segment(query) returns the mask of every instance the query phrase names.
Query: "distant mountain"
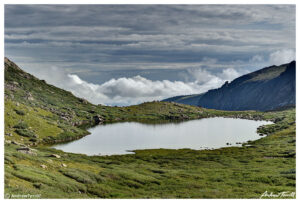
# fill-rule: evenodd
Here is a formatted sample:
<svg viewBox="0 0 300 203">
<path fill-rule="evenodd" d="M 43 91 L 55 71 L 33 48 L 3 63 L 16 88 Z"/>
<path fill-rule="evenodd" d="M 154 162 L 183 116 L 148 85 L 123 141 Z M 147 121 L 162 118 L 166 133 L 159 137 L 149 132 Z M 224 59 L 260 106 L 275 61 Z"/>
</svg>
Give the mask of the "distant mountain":
<svg viewBox="0 0 300 203">
<path fill-rule="evenodd" d="M 179 103 L 201 106 L 207 108 L 225 110 L 258 110 L 262 111 L 279 109 L 284 107 L 295 106 L 296 94 L 295 88 L 296 78 L 295 71 L 297 62 L 293 61 L 290 63 L 277 66 L 271 66 L 242 76 L 230 82 L 225 82 L 223 86 L 219 88 L 211 90 L 203 94 L 184 96 L 180 96 L 169 98 L 163 101 L 171 101 Z"/>
</svg>

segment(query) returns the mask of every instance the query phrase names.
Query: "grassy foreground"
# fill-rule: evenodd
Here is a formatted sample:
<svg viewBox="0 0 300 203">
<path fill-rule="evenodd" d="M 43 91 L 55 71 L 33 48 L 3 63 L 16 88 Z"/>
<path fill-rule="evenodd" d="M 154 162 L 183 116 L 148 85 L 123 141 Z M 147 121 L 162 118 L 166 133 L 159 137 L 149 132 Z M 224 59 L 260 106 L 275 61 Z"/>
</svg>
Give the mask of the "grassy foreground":
<svg viewBox="0 0 300 203">
<path fill-rule="evenodd" d="M 211 110 L 168 102 L 150 102 L 139 105 L 127 107 L 111 107 L 91 104 L 84 100 L 76 97 L 70 93 L 45 83 L 20 69 L 6 58 L 5 70 L 5 198 L 12 198 L 258 198 L 266 191 L 275 193 L 295 191 L 296 164 L 295 109 L 275 112 L 256 112 L 252 111 L 238 112 L 231 112 Z M 48 145 L 77 139 L 88 134 L 87 127 L 96 124 L 99 119 L 103 122 L 115 122 L 128 120 L 153 122 L 159 120 L 167 122 L 203 118 L 215 116 L 271 120 L 276 123 L 262 127 L 257 131 L 269 135 L 256 141 L 245 143 L 243 147 L 233 147 L 211 150 L 192 150 L 188 149 L 174 150 L 161 149 L 155 150 L 137 150 L 135 154 L 116 156 L 89 156 L 78 154 L 66 153 L 49 147 Z"/>
<path fill-rule="evenodd" d="M 265 130 L 273 133 L 268 136 L 253 142 L 247 143 L 251 146 L 237 147 L 230 147 L 221 149 L 200 151 L 187 149 L 177 150 L 168 150 L 164 149 L 154 150 L 141 150 L 132 155 L 112 156 L 90 156 L 67 153 L 41 146 L 36 147 L 35 155 L 21 153 L 16 150 L 19 146 L 12 144 L 5 144 L 5 194 L 40 194 L 39 198 L 175 198 L 259 198 L 262 193 L 266 191 L 277 193 L 285 191 L 295 191 L 295 136 L 294 109 L 285 112 L 265 114 L 266 118 L 276 117 L 283 120 Z M 61 158 L 49 157 L 53 153 L 57 154 Z M 47 168 L 42 168 L 43 164 Z"/>
</svg>

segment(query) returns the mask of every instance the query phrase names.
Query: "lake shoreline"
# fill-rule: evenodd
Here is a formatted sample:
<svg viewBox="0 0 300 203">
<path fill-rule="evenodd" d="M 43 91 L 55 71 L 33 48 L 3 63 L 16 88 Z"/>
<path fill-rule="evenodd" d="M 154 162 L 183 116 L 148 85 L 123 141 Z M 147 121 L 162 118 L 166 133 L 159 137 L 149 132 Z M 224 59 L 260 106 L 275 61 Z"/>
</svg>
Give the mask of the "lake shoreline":
<svg viewBox="0 0 300 203">
<path fill-rule="evenodd" d="M 90 135 L 81 139 L 62 144 L 53 145 L 52 147 L 67 152 L 78 153 L 82 153 L 89 156 L 98 155 L 102 156 L 109 155 L 121 155 L 131 153 L 136 150 L 147 149 L 177 149 L 188 148 L 192 150 L 213 149 L 232 146 L 242 146 L 242 144 L 250 140 L 256 140 L 262 138 L 257 132 L 258 129 L 265 125 L 273 124 L 273 122 L 262 121 L 231 118 L 215 117 L 209 117 L 211 118 L 198 119 L 181 122 L 150 123 L 143 123 L 131 121 L 127 122 L 121 122 L 95 126 L 89 129 Z M 105 152 L 101 151 L 102 148 L 107 151 L 116 150 L 115 152 Z M 217 128 L 224 129 L 219 132 L 215 132 Z M 207 129 L 204 133 L 200 133 L 203 129 Z M 121 148 L 124 150 L 120 151 L 116 148 Z M 91 149 L 97 150 L 91 153 Z M 245 133 L 250 137 L 245 137 Z M 244 127 L 240 127 L 240 125 L 245 125 Z M 177 144 L 173 143 L 175 139 Z M 169 144 L 171 140 L 173 144 Z M 106 148 L 110 145 L 110 149 Z M 126 143 L 130 145 L 126 146 L 125 147 Z M 115 132 L 122 132 L 121 134 Z M 221 140 L 226 139 L 228 140 L 221 141 Z M 121 142 L 118 140 L 124 140 Z M 104 140 L 105 144 L 102 143 Z M 136 135 L 132 137 L 135 133 Z"/>
</svg>

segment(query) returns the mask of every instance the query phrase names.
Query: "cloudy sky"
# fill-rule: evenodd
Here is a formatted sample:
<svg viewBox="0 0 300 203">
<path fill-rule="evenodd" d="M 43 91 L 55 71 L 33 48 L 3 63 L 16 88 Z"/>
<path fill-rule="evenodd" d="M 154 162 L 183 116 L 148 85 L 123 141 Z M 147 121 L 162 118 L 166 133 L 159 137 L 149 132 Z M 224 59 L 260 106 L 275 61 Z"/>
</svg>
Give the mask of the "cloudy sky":
<svg viewBox="0 0 300 203">
<path fill-rule="evenodd" d="M 128 105 L 135 104 L 145 101 L 160 100 L 171 96 L 201 93 L 220 86 L 226 81 L 230 81 L 239 76 L 270 65 L 279 65 L 295 59 L 295 5 L 290 5 L 5 5 L 5 55 L 18 64 L 21 68 L 50 83 L 73 92 L 77 96 L 83 97 L 96 104 L 119 105 Z"/>
</svg>

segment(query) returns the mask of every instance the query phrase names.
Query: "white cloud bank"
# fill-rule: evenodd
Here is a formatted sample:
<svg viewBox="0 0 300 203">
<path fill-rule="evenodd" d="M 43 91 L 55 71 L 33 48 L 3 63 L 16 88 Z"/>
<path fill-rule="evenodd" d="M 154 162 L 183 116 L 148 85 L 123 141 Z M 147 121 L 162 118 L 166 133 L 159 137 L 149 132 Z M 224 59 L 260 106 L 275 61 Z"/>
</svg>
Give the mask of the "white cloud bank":
<svg viewBox="0 0 300 203">
<path fill-rule="evenodd" d="M 269 58 L 270 64 L 275 65 L 280 65 L 291 62 L 291 61 L 295 60 L 295 51 L 291 49 L 283 49 L 281 50 L 276 51 L 272 53 L 271 53 Z"/>
<path fill-rule="evenodd" d="M 160 100 L 173 96 L 193 94 L 201 93 L 213 88 L 219 87 L 226 81 L 230 81 L 242 74 L 230 68 L 224 70 L 218 74 L 214 74 L 201 68 L 197 69 L 188 70 L 189 77 L 193 77 L 193 82 L 171 81 L 167 80 L 157 81 L 153 81 L 140 76 L 137 76 L 129 78 L 124 77 L 116 79 L 112 79 L 102 84 L 94 84 L 83 80 L 74 74 L 69 74 L 64 71 L 54 67 L 47 71 L 36 72 L 35 75 L 40 78 L 44 79 L 49 83 L 72 92 L 76 96 L 84 98 L 95 104 L 116 105 L 123 106 L 136 104 L 147 101 Z"/>
</svg>

